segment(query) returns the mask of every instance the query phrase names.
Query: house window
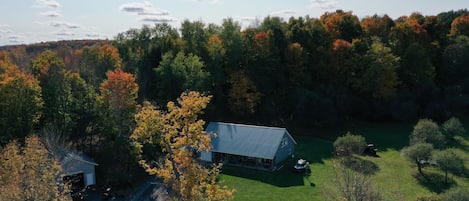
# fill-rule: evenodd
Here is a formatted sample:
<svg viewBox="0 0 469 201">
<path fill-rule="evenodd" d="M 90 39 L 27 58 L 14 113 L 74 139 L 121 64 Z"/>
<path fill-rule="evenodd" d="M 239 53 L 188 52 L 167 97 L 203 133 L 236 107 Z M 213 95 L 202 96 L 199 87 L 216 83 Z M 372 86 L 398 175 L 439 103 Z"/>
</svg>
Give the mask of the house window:
<svg viewBox="0 0 469 201">
<path fill-rule="evenodd" d="M 283 148 L 287 146 L 288 144 L 288 139 L 285 137 L 284 137 L 281 142 L 281 148 Z"/>
</svg>

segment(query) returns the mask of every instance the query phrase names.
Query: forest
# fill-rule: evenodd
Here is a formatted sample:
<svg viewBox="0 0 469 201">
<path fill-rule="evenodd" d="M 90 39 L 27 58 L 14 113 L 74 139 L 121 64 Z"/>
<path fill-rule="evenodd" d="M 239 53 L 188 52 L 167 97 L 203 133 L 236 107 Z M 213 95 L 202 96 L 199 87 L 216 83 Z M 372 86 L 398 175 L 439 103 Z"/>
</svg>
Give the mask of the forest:
<svg viewBox="0 0 469 201">
<path fill-rule="evenodd" d="M 0 47 L 0 145 L 4 146 L 12 140 L 21 139 L 34 132 L 50 136 L 59 136 L 60 141 L 95 158 L 100 163 L 101 175 L 107 183 L 130 183 L 141 170 L 130 137 L 136 127 L 135 115 L 144 108 L 146 100 L 164 110 L 168 101 L 176 101 L 182 92 L 197 91 L 212 97 L 202 118 L 207 121 L 224 121 L 279 126 L 292 124 L 323 128 L 338 126 L 351 120 L 387 122 L 392 121 L 414 121 L 420 118 L 430 118 L 440 122 L 453 117 L 467 117 L 469 109 L 469 11 L 465 10 L 443 12 L 433 16 L 425 16 L 417 12 L 394 19 L 386 15 L 372 15 L 361 19 L 349 11 L 324 12 L 319 18 L 303 17 L 284 19 L 268 16 L 258 23 L 245 28 L 231 18 L 224 19 L 221 25 L 185 20 L 178 29 L 166 24 L 147 26 L 117 34 L 113 40 L 51 42 L 38 44 Z M 142 149 L 161 151 L 159 147 L 146 146 Z"/>
</svg>

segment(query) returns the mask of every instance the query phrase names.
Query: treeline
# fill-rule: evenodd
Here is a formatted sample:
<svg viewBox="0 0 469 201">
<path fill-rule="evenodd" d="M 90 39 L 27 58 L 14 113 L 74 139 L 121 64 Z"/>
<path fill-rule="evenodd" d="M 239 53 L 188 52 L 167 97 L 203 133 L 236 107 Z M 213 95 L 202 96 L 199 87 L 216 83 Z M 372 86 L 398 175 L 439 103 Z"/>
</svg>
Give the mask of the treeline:
<svg viewBox="0 0 469 201">
<path fill-rule="evenodd" d="M 277 17 L 267 17 L 257 26 L 241 30 L 240 24 L 230 19 L 225 19 L 221 26 L 195 21 L 183 21 L 179 30 L 165 24 L 158 24 L 152 27 L 146 26 L 119 34 L 108 48 L 117 48 L 116 58 L 124 71 L 134 74 L 140 87 L 139 100 L 155 101 L 161 104 L 178 97 L 182 91 L 190 89 L 214 94 L 214 102 L 208 113 L 212 119 L 240 119 L 271 124 L 285 123 L 291 121 L 314 122 L 319 125 L 327 125 L 354 118 L 373 120 L 407 120 L 425 117 L 441 120 L 454 116 L 460 116 L 468 112 L 469 70 L 464 69 L 469 65 L 469 11 L 463 10 L 446 12 L 433 16 L 426 16 L 416 13 L 393 20 L 386 15 L 375 15 L 361 19 L 349 12 L 338 10 L 323 14 L 319 19 L 310 17 L 290 18 L 287 22 Z M 66 46 L 57 49 L 67 68 L 77 73 L 96 89 L 108 69 L 99 59 L 98 47 L 94 46 L 75 50 Z"/>
<path fill-rule="evenodd" d="M 199 91 L 214 96 L 205 114 L 205 118 L 211 120 L 251 122 L 265 124 L 286 124 L 292 122 L 318 126 L 327 126 L 352 119 L 375 120 L 413 120 L 423 117 L 439 120 L 445 120 L 452 116 L 465 116 L 469 108 L 469 12 L 464 10 L 445 12 L 432 17 L 414 13 L 409 16 L 392 19 L 386 15 L 376 15 L 360 19 L 351 12 L 337 11 L 323 14 L 320 18 L 302 17 L 285 20 L 277 17 L 266 17 L 259 25 L 241 29 L 240 23 L 226 18 L 221 25 L 208 24 L 198 21 L 183 21 L 179 30 L 166 24 L 158 24 L 130 30 L 119 34 L 111 41 L 100 41 L 93 44 L 77 45 L 64 43 L 34 56 L 27 65 L 28 48 L 23 46 L 9 48 L 7 52 L 0 53 L 0 144 L 5 144 L 13 139 L 20 139 L 32 132 L 55 133 L 67 139 L 77 148 L 95 155 L 101 163 L 114 165 L 108 175 L 130 176 L 116 173 L 131 172 L 136 165 L 136 154 L 130 149 L 128 137 L 135 127 L 134 115 L 139 111 L 143 101 L 149 101 L 164 108 L 167 102 L 176 100 L 182 92 L 189 90 Z"/>
<path fill-rule="evenodd" d="M 162 102 L 176 98 L 184 90 L 189 89 L 207 91 L 215 96 L 211 115 L 215 118 L 240 117 L 248 121 L 258 121 L 267 123 L 304 122 L 314 122 L 318 125 L 333 124 L 343 120 L 357 118 L 371 120 L 407 120 L 425 117 L 441 120 L 454 116 L 461 116 L 467 112 L 469 83 L 467 67 L 469 63 L 469 18 L 467 10 L 445 12 L 435 16 L 426 16 L 416 13 L 393 20 L 386 15 L 380 16 L 376 15 L 359 19 L 352 12 L 339 11 L 324 14 L 319 18 L 291 18 L 286 22 L 276 17 L 266 17 L 259 26 L 241 30 L 239 24 L 230 19 L 224 20 L 221 26 L 199 22 L 184 21 L 179 31 L 166 25 L 159 25 L 126 32 L 117 36 L 114 45 L 118 48 L 125 70 L 136 74 L 140 88 L 140 98 Z"/>
</svg>

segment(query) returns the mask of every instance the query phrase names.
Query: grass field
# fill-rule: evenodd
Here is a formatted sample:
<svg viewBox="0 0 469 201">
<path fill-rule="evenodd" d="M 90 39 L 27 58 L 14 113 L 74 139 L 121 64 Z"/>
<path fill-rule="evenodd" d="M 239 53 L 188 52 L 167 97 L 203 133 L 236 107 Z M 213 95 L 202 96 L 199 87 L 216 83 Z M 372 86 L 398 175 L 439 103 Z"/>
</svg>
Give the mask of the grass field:
<svg viewBox="0 0 469 201">
<path fill-rule="evenodd" d="M 373 142 L 377 147 L 379 157 L 361 156 L 361 160 L 375 167 L 375 171 L 369 174 L 376 187 L 387 201 L 399 201 L 416 200 L 417 196 L 435 194 L 451 187 L 443 182 L 444 173 L 436 168 L 431 167 L 425 168 L 424 172 L 433 177 L 432 182 L 426 182 L 419 178 L 416 167 L 400 156 L 400 149 L 408 144 L 408 137 L 412 130 L 413 124 L 375 124 L 361 123 L 342 129 L 322 131 L 314 131 L 314 137 L 306 131 L 301 129 L 289 129 L 298 143 L 295 150 L 296 158 L 303 158 L 309 161 L 312 172 L 310 176 L 292 173 L 291 168 L 294 162 L 290 161 L 285 167 L 275 173 L 230 167 L 224 167 L 221 177 L 225 185 L 236 189 L 235 200 L 309 200 L 324 200 L 323 189 L 334 187 L 332 180 L 334 173 L 332 161 L 332 142 L 338 136 L 350 131 L 354 134 L 364 135 L 368 142 Z M 454 143 L 466 161 L 466 169 L 469 169 L 469 140 L 459 137 L 459 143 Z M 459 176 L 450 174 L 450 179 L 455 185 L 469 188 L 469 174 Z"/>
</svg>

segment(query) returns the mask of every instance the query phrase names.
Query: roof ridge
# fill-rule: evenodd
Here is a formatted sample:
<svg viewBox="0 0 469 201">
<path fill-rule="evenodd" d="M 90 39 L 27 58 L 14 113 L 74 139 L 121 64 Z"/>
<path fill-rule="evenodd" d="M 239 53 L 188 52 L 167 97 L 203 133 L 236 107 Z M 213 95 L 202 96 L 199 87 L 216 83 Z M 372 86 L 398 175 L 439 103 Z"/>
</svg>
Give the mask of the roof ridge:
<svg viewBox="0 0 469 201">
<path fill-rule="evenodd" d="M 279 130 L 285 129 L 286 131 L 286 128 L 282 127 L 265 126 L 258 125 L 244 124 L 238 123 L 234 123 L 218 122 L 210 122 L 209 124 L 213 123 L 229 125 L 234 125 L 238 126 L 251 127 L 263 128 L 274 129 L 281 129 Z"/>
</svg>

